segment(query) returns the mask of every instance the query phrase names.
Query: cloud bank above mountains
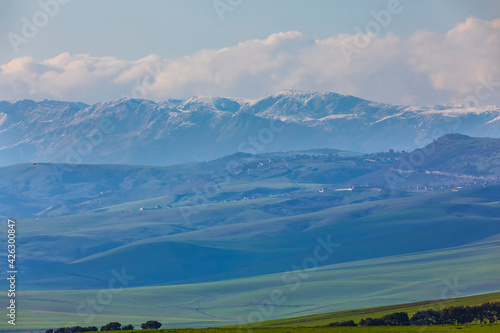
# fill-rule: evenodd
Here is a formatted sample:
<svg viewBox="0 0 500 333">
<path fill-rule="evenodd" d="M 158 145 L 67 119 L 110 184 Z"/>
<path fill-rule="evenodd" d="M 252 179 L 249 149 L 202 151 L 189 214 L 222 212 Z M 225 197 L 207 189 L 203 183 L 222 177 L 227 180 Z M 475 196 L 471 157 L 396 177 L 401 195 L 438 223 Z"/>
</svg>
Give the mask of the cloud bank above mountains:
<svg viewBox="0 0 500 333">
<path fill-rule="evenodd" d="M 418 31 L 406 39 L 401 39 L 379 25 L 380 34 L 367 33 L 363 27 L 353 34 L 339 34 L 326 39 L 316 40 L 296 31 L 276 33 L 264 39 L 248 40 L 233 46 L 215 50 L 205 49 L 177 59 L 163 59 L 154 54 L 132 62 L 116 57 L 96 57 L 86 54 L 63 53 L 49 59 L 39 60 L 28 57 L 16 58 L 0 66 L 0 99 L 7 100 L 28 98 L 38 100 L 47 98 L 80 101 L 90 103 L 127 97 L 134 97 L 161 100 L 169 98 L 183 98 L 195 95 L 228 96 L 251 98 L 263 96 L 287 89 L 294 89 L 339 92 L 377 101 L 399 104 L 441 104 L 464 101 L 474 95 L 481 104 L 500 104 L 500 19 L 486 21 L 471 17 L 443 35 L 428 31 Z"/>
</svg>

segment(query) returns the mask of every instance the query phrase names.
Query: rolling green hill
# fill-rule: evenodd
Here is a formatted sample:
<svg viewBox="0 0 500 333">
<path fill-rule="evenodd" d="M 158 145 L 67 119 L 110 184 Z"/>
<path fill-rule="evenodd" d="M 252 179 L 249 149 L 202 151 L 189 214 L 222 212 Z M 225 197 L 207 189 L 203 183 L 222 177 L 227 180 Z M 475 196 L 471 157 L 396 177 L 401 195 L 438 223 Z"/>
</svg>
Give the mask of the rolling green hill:
<svg viewBox="0 0 500 333">
<path fill-rule="evenodd" d="M 411 196 L 399 198 L 386 198 L 382 192 L 369 189 L 335 192 L 307 192 L 302 195 L 245 200 L 238 202 L 215 203 L 195 206 L 198 213 L 186 221 L 178 209 L 141 211 L 124 213 L 107 212 L 42 220 L 22 220 L 18 222 L 19 242 L 27 256 L 19 258 L 19 264 L 25 268 L 24 285 L 30 289 L 51 289 L 58 288 L 73 289 L 106 287 L 108 267 L 123 267 L 139 276 L 130 286 L 140 286 L 199 282 L 275 273 L 285 271 L 300 258 L 304 258 L 316 246 L 318 236 L 339 246 L 334 257 L 336 263 L 428 251 L 476 243 L 500 235 L 499 211 L 500 191 L 488 187 L 454 192 L 418 193 Z M 330 258 L 321 265 L 333 263 Z M 358 203 L 340 204 L 353 201 Z"/>
</svg>

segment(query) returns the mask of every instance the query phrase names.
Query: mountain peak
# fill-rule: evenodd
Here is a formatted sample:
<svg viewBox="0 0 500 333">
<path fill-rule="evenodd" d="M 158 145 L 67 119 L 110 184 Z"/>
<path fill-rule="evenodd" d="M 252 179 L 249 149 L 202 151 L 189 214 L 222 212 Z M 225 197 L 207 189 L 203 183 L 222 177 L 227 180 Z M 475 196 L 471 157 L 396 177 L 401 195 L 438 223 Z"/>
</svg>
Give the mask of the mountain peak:
<svg viewBox="0 0 500 333">
<path fill-rule="evenodd" d="M 334 96 L 343 97 L 352 97 L 354 96 L 345 95 L 340 93 L 334 92 L 319 92 L 303 90 L 293 89 L 288 89 L 281 91 L 270 96 L 278 97 L 276 96 L 297 97 L 305 97 L 322 96 L 326 96 L 330 97 Z"/>
<path fill-rule="evenodd" d="M 448 141 L 453 141 L 464 140 L 468 140 L 472 138 L 469 136 L 457 133 L 448 133 L 450 134 L 446 134 L 439 138 L 437 141 L 443 141 L 441 142 Z"/>
<path fill-rule="evenodd" d="M 458 131 L 473 136 L 499 137 L 500 107 L 478 108 L 471 110 L 397 106 L 372 102 L 352 96 L 329 92 L 316 92 L 288 89 L 273 95 L 253 100 L 218 97 L 194 97 L 186 100 L 174 99 L 158 102 L 141 99 L 124 99 L 99 103 L 89 106 L 85 104 L 50 100 L 39 102 L 25 100 L 14 103 L 0 102 L 0 165 L 14 164 L 35 160 L 42 162 L 65 162 L 68 158 L 66 152 L 80 149 L 90 132 L 99 135 L 100 121 L 107 118 L 113 122 L 114 131 L 102 137 L 105 144 L 92 146 L 91 154 L 81 153 L 80 159 L 87 163 L 117 163 L 161 165 L 213 159 L 239 151 L 252 152 L 303 150 L 321 147 L 327 147 L 350 151 L 367 152 L 385 151 L 389 148 L 400 150 L 420 148 L 414 140 L 427 132 L 426 142 L 436 138 L 433 134 L 438 127 L 445 133 Z M 463 144 L 468 137 L 457 134 L 449 134 L 440 139 L 441 146 Z M 458 120 L 461 127 L 454 128 Z M 274 123 L 277 118 L 282 124 Z"/>
</svg>

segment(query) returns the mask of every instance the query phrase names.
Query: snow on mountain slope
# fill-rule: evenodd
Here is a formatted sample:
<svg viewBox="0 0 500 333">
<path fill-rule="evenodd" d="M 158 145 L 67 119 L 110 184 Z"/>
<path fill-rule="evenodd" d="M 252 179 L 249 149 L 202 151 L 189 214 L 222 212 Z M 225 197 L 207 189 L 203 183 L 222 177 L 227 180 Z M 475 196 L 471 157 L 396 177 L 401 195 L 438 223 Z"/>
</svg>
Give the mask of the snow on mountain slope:
<svg viewBox="0 0 500 333">
<path fill-rule="evenodd" d="M 390 148 L 409 150 L 420 147 L 445 133 L 458 132 L 469 135 L 499 137 L 500 106 L 468 108 L 437 106 L 429 107 L 396 106 L 367 101 L 356 97 L 332 93 L 320 93 L 289 90 L 256 100 L 213 97 L 193 97 L 186 100 L 167 100 L 159 103 L 146 100 L 126 99 L 92 105 L 49 100 L 38 102 L 27 100 L 0 103 L 0 166 L 26 162 L 114 163 L 161 165 L 212 159 L 239 151 L 248 152 L 259 152 L 327 147 L 362 152 L 382 151 Z M 280 124 L 273 123 L 272 119 L 281 120 Z"/>
</svg>

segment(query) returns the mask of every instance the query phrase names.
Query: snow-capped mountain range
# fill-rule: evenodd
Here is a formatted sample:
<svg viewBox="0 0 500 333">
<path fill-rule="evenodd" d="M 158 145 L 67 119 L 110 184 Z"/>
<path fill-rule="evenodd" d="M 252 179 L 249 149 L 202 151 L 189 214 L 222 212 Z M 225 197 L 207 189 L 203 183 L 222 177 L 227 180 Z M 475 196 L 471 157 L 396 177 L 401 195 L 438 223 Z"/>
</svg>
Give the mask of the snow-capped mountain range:
<svg viewBox="0 0 500 333">
<path fill-rule="evenodd" d="M 361 152 L 384 151 L 388 149 L 407 150 L 422 147 L 445 133 L 456 132 L 473 136 L 500 137 L 500 106 L 488 106 L 472 108 L 448 106 L 414 107 L 383 104 L 335 93 L 323 93 L 289 90 L 259 99 L 251 100 L 237 98 L 195 97 L 185 100 L 169 100 L 158 102 L 148 100 L 128 99 L 91 105 L 86 104 L 51 100 L 37 102 L 30 100 L 0 102 L 0 166 L 29 162 L 98 163 L 115 163 L 149 165 L 163 165 L 212 159 L 240 151 L 252 153 L 320 148 L 333 148 Z"/>
</svg>

